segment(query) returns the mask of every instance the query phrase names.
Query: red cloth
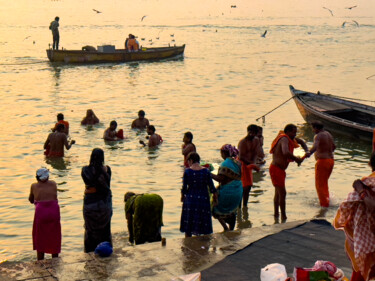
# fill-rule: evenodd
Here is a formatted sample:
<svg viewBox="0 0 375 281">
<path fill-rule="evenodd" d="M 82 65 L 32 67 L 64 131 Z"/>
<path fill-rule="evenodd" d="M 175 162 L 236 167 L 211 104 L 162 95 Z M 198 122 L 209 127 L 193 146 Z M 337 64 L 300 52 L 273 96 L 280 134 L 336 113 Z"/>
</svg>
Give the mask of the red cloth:
<svg viewBox="0 0 375 281">
<path fill-rule="evenodd" d="M 48 146 L 45 152 L 45 155 L 48 157 L 64 157 L 64 152 L 58 152 L 50 151 L 50 149 Z"/>
<path fill-rule="evenodd" d="M 121 129 L 116 133 L 116 137 L 120 139 L 124 139 L 123 129 Z"/>
<path fill-rule="evenodd" d="M 282 131 L 280 131 L 276 138 L 273 141 L 271 145 L 270 153 L 272 154 L 273 153 L 275 149 L 277 144 L 281 138 L 286 137 L 288 140 L 289 151 L 292 153 L 293 153 L 294 149 L 299 147 L 299 145 L 295 139 L 292 140 L 291 138 Z M 288 160 L 291 162 L 292 162 L 292 160 Z"/>
<path fill-rule="evenodd" d="M 243 187 L 252 186 L 253 186 L 253 175 L 252 170 L 257 166 L 253 164 L 246 165 L 242 160 L 241 162 L 241 179 Z"/>
<path fill-rule="evenodd" d="M 68 122 L 64 120 L 59 120 L 55 125 L 54 130 L 56 130 L 58 124 L 63 124 L 65 127 L 65 131 L 69 131 L 69 122 Z"/>
<path fill-rule="evenodd" d="M 332 172 L 334 165 L 334 159 L 319 159 L 316 161 L 315 170 L 315 183 L 316 189 L 320 203 L 321 207 L 329 207 L 329 195 L 328 180 Z"/>
<path fill-rule="evenodd" d="M 271 164 L 269 168 L 269 172 L 271 177 L 272 183 L 274 186 L 275 187 L 285 187 L 286 172 L 282 169 L 275 165 Z"/>
<path fill-rule="evenodd" d="M 49 201 L 41 201 L 35 202 L 35 211 L 33 227 L 32 235 L 33 237 L 33 249 L 40 252 L 51 254 L 57 254 L 61 252 L 61 235 L 60 212 L 59 206 L 57 200 L 53 200 Z"/>
</svg>

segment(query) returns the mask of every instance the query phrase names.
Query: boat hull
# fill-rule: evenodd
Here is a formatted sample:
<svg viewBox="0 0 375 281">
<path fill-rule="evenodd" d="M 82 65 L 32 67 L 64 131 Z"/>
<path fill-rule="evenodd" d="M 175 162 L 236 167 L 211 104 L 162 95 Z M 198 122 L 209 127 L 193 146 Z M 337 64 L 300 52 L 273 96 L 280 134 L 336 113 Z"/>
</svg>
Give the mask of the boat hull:
<svg viewBox="0 0 375 281">
<path fill-rule="evenodd" d="M 342 134 L 359 139 L 367 140 L 371 140 L 375 124 L 375 108 L 370 106 L 337 98 L 322 94 L 318 94 L 297 90 L 292 86 L 290 86 L 290 90 L 296 104 L 296 105 L 305 121 L 310 124 L 314 121 L 319 121 L 323 123 L 326 128 L 337 133 Z M 362 120 L 364 122 L 358 122 Z"/>
<path fill-rule="evenodd" d="M 180 46 L 172 47 L 153 48 L 149 48 L 136 52 L 129 52 L 123 49 L 108 53 L 95 51 L 67 50 L 54 50 L 50 49 L 46 50 L 48 59 L 52 62 L 57 62 L 70 64 L 89 63 L 116 63 L 138 61 L 150 61 L 170 58 L 178 56 L 183 55 L 185 47 L 185 45 Z"/>
</svg>

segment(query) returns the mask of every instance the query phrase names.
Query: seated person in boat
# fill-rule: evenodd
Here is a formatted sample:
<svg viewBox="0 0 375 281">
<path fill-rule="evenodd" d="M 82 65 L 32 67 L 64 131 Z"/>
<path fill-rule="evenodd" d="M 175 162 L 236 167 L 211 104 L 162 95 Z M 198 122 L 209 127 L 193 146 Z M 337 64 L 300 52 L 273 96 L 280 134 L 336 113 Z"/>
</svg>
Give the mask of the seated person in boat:
<svg viewBox="0 0 375 281">
<path fill-rule="evenodd" d="M 145 119 L 145 112 L 142 110 L 141 109 L 138 113 L 138 118 L 133 121 L 131 127 L 133 129 L 146 129 L 149 125 L 149 121 L 146 117 Z"/>
<path fill-rule="evenodd" d="M 106 129 L 103 136 L 104 140 L 109 141 L 116 141 L 124 139 L 123 130 L 121 129 L 118 131 L 116 131 L 117 127 L 117 122 L 115 121 L 111 121 L 110 123 L 110 127 Z"/>
<path fill-rule="evenodd" d="M 163 142 L 163 140 L 161 136 L 155 133 L 156 130 L 154 126 L 152 125 L 151 125 L 147 127 L 147 134 L 149 135 L 148 140 L 148 147 L 155 147 Z M 140 139 L 140 144 L 146 146 L 145 142 L 141 140 Z"/>
<path fill-rule="evenodd" d="M 130 36 L 126 39 L 125 44 L 125 49 L 129 51 L 130 52 L 138 51 L 139 49 L 139 44 L 137 40 L 136 40 L 134 35 L 130 34 L 128 35 Z"/>
<path fill-rule="evenodd" d="M 81 124 L 82 125 L 93 125 L 99 123 L 99 120 L 95 114 L 92 109 L 88 109 L 85 117 L 82 119 Z"/>
</svg>

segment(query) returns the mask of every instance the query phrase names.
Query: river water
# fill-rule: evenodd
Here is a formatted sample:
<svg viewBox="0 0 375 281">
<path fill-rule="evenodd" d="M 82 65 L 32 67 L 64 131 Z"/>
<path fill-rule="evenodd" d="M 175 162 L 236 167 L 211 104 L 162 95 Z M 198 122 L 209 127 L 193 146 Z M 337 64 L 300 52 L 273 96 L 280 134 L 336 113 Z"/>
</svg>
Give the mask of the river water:
<svg viewBox="0 0 375 281">
<path fill-rule="evenodd" d="M 50 168 L 52 180 L 58 182 L 63 236 L 63 252 L 83 252 L 83 233 L 82 202 L 84 186 L 80 176 L 81 166 L 88 164 L 91 149 L 98 147 L 105 149 L 106 164 L 112 167 L 113 214 L 112 225 L 116 247 L 124 247 L 127 235 L 123 199 L 125 191 L 159 193 L 165 201 L 163 234 L 167 239 L 184 236 L 178 231 L 181 210 L 180 195 L 183 158 L 180 151 L 184 132 L 190 130 L 194 135 L 194 142 L 202 158 L 218 167 L 221 162 L 219 148 L 226 143 L 236 144 L 246 133 L 246 128 L 250 123 L 263 124 L 254 120 L 291 97 L 287 86 L 291 84 L 300 89 L 369 100 L 374 100 L 375 77 L 366 79 L 375 73 L 375 4 L 371 1 L 309 1 L 275 0 L 261 1 L 229 0 L 187 1 L 157 0 L 131 1 L 66 0 L 56 1 L 40 0 L 30 1 L 24 0 L 10 1 L 0 0 L 0 87 L 1 91 L 0 140 L 0 260 L 24 261 L 34 259 L 31 236 L 34 207 L 27 201 L 30 185 L 34 181 L 36 169 L 43 166 Z M 48 62 L 45 51 L 52 39 L 48 26 L 57 14 L 60 18 L 60 46 L 69 49 L 79 49 L 85 45 L 111 44 L 121 48 L 128 33 L 136 34 L 144 47 L 186 44 L 185 56 L 179 59 L 148 63 L 84 65 L 54 65 Z M 332 205 L 325 216 L 331 221 L 339 204 L 351 189 L 351 181 L 370 173 L 367 163 L 371 151 L 370 144 L 336 135 L 337 149 L 335 153 L 336 163 L 330 182 Z M 288 169 L 287 188 L 287 212 L 289 221 L 312 218 L 320 211 L 314 185 L 314 161 L 311 157 L 299 167 L 292 163 Z M 252 190 L 248 212 L 239 222 L 240 227 L 254 227 L 273 223 L 273 188 L 267 171 L 271 158 L 267 152 L 267 164 L 255 177 L 255 186 Z M 294 103 L 290 101 L 266 118 L 264 126 L 264 149 L 268 152 L 272 138 L 288 123 L 297 123 L 300 135 L 311 147 L 313 136 L 311 129 L 305 124 Z M 61 161 L 47 161 L 43 155 L 43 144 L 60 111 L 70 123 L 70 136 L 77 142 Z M 138 142 L 145 135 L 130 130 L 130 125 L 140 109 L 145 110 L 147 117 L 164 139 L 162 146 L 153 152 L 141 147 Z M 105 144 L 101 135 L 110 122 L 115 119 L 128 137 L 126 141 L 115 144 Z M 91 129 L 79 125 L 88 108 L 94 109 L 102 124 Z M 218 222 L 214 221 L 214 232 L 222 231 Z M 333 10 L 333 16 L 322 6 Z M 265 39 L 259 36 L 268 30 Z M 344 9 L 355 4 L 356 8 Z M 92 8 L 103 12 L 98 14 Z"/>
</svg>

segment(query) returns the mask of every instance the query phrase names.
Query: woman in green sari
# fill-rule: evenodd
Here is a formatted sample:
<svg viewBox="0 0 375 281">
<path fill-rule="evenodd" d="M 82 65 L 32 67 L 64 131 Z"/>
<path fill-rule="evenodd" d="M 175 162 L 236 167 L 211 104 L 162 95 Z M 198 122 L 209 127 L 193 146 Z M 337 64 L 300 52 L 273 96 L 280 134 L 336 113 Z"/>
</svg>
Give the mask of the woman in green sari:
<svg viewBox="0 0 375 281">
<path fill-rule="evenodd" d="M 212 178 L 220 183 L 219 187 L 217 188 L 218 192 L 218 204 L 213 209 L 213 217 L 219 220 L 225 231 L 234 229 L 236 220 L 236 212 L 241 202 L 243 190 L 241 179 L 241 163 L 234 158 L 238 155 L 238 150 L 233 146 L 227 144 L 222 146 L 221 150 L 221 155 L 224 160 L 220 167 L 217 175 L 211 174 Z"/>
</svg>

